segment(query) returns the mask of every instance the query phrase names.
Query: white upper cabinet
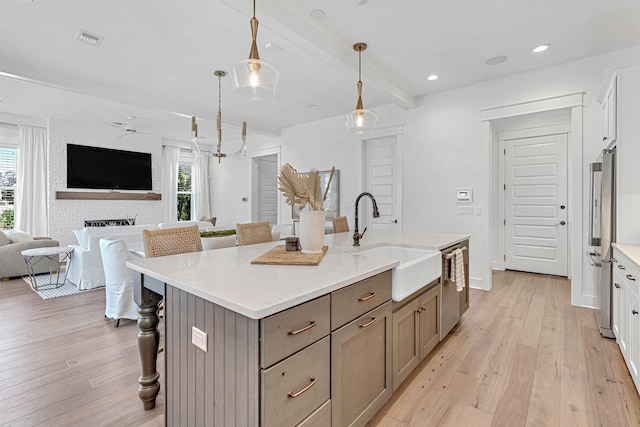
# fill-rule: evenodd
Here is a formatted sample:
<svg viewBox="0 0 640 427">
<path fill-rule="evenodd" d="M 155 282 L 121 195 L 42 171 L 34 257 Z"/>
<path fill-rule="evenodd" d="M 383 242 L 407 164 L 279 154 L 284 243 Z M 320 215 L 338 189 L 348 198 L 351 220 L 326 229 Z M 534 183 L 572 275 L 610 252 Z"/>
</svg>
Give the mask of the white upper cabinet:
<svg viewBox="0 0 640 427">
<path fill-rule="evenodd" d="M 616 124 L 617 112 L 617 107 L 616 103 L 617 95 L 617 77 L 614 75 L 610 82 L 602 100 L 601 99 L 602 111 L 602 131 L 603 135 L 602 138 L 603 146 L 607 147 L 613 144 L 617 138 L 617 128 Z"/>
</svg>

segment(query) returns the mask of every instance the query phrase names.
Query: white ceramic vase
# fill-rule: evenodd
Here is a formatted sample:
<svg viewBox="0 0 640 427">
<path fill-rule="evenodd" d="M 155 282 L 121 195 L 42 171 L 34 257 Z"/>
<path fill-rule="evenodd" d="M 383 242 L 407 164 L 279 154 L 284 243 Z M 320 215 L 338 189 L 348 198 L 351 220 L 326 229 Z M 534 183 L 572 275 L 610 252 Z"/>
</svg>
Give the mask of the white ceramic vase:
<svg viewBox="0 0 640 427">
<path fill-rule="evenodd" d="M 299 237 L 302 253 L 312 254 L 321 253 L 324 242 L 325 223 L 326 213 L 325 211 L 307 211 L 305 210 L 300 212 L 299 233 Z"/>
</svg>

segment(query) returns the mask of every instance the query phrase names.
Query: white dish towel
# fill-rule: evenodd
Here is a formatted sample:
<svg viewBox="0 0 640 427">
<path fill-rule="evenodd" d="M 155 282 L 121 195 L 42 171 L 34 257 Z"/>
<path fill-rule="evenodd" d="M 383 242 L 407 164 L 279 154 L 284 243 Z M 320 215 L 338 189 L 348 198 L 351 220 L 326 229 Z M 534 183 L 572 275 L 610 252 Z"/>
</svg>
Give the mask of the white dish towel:
<svg viewBox="0 0 640 427">
<path fill-rule="evenodd" d="M 452 282 L 456 283 L 456 288 L 458 292 L 461 292 L 465 286 L 465 279 L 464 262 L 463 253 L 462 249 L 458 248 L 453 251 L 453 255 L 451 260 L 451 264 L 450 277 Z"/>
</svg>

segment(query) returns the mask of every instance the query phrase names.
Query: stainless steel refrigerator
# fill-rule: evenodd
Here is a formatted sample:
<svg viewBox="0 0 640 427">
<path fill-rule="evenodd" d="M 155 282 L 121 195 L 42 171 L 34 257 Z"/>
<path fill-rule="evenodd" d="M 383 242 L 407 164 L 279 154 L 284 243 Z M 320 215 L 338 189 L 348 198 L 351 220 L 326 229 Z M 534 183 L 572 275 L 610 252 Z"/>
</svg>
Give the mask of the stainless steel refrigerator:
<svg viewBox="0 0 640 427">
<path fill-rule="evenodd" d="M 615 240 L 615 161 L 616 157 L 615 148 L 603 150 L 594 163 L 590 164 L 591 177 L 590 182 L 590 212 L 589 245 L 593 247 L 593 252 L 588 252 L 594 275 L 595 290 L 599 296 L 600 305 L 596 316 L 601 334 L 606 337 L 614 338 L 612 327 L 612 265 L 611 261 L 612 253 L 612 244 Z"/>
</svg>

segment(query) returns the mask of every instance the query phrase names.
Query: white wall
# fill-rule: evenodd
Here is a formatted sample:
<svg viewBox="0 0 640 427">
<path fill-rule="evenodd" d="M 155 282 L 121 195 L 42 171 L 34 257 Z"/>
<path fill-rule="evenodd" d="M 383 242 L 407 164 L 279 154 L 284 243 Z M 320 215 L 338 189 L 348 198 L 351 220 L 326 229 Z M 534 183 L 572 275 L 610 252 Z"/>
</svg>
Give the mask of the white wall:
<svg viewBox="0 0 640 427">
<path fill-rule="evenodd" d="M 576 188 L 582 190 L 587 201 L 588 184 L 586 164 L 595 157 L 600 148 L 600 107 L 595 100 L 606 69 L 640 61 L 640 48 L 636 47 L 464 87 L 427 96 L 418 101 L 418 107 L 403 114 L 392 109 L 377 109 L 381 127 L 404 123 L 403 151 L 404 229 L 471 234 L 471 257 L 470 274 L 473 286 L 487 289 L 490 281 L 491 241 L 488 216 L 491 208 L 488 198 L 489 173 L 483 170 L 483 153 L 481 149 L 481 110 L 585 91 L 583 156 L 585 161 L 583 183 L 575 183 Z M 361 143 L 344 132 L 343 116 L 282 130 L 282 163 L 289 162 L 301 172 L 311 167 L 326 169 L 334 165 L 341 170 L 341 214 L 351 215 L 354 198 L 361 190 Z M 474 188 L 474 208 L 481 208 L 480 215 L 458 216 L 455 201 L 455 188 Z M 592 292 L 592 285 L 575 284 L 586 293 Z M 583 265 L 584 280 L 588 280 L 588 265 L 584 260 Z M 386 123 L 385 111 L 392 118 Z M 573 236 L 582 241 L 586 229 L 581 236 Z M 582 257 L 583 251 L 573 256 Z M 583 301 L 578 294 L 577 303 Z M 283 215 L 282 222 L 288 222 Z"/>
<path fill-rule="evenodd" d="M 144 135 L 126 136 L 118 139 L 121 129 L 106 126 L 102 127 L 49 118 L 48 164 L 49 176 L 48 214 L 49 218 L 49 235 L 64 245 L 75 243 L 75 238 L 71 230 L 83 228 L 84 220 L 95 219 L 115 219 L 137 216 L 136 224 L 161 223 L 161 201 L 97 200 L 59 200 L 55 198 L 56 191 L 66 191 L 66 143 L 152 153 L 152 183 L 154 192 L 161 192 L 161 159 L 162 147 L 160 137 Z"/>
<path fill-rule="evenodd" d="M 211 192 L 212 216 L 217 217 L 216 226 L 230 226 L 235 227 L 235 223 L 244 223 L 251 222 L 252 206 L 253 201 L 251 195 L 252 160 L 252 156 L 257 156 L 264 152 L 280 151 L 281 139 L 262 135 L 249 134 L 247 138 L 247 157 L 241 158 L 230 157 L 221 159 L 219 164 L 216 158 L 210 162 L 211 184 Z M 223 143 L 223 152 L 234 153 L 239 147 L 231 143 L 227 144 Z M 246 198 L 246 202 L 241 199 Z"/>
</svg>

